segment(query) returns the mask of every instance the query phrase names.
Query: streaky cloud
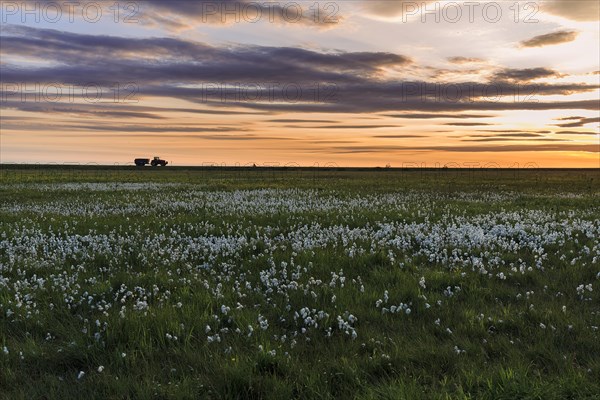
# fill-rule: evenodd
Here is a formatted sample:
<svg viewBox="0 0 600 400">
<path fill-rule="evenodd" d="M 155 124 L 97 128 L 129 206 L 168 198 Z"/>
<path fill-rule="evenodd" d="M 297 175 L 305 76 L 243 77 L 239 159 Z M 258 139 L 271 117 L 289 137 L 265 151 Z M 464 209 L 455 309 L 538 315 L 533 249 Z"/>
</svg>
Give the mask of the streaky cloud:
<svg viewBox="0 0 600 400">
<path fill-rule="evenodd" d="M 540 47 L 570 42 L 575 40 L 578 36 L 578 32 L 576 31 L 563 30 L 546 34 L 539 35 L 527 40 L 522 41 L 520 44 L 521 47 Z"/>
</svg>

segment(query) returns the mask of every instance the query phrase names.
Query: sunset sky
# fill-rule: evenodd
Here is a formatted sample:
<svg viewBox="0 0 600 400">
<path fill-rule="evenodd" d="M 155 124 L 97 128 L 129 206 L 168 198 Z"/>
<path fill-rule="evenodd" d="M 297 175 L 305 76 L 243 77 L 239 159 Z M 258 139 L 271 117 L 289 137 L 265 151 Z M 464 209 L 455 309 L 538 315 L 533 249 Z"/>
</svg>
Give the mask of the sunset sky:
<svg viewBox="0 0 600 400">
<path fill-rule="evenodd" d="M 593 0 L 470 2 L 350 1 L 326 2 L 177 1 L 109 2 L 81 2 L 77 5 L 61 1 L 1 2 L 1 115 L 0 162 L 27 162 L 132 163 L 135 157 L 160 156 L 175 165 L 237 164 L 375 166 L 495 165 L 506 167 L 531 163 L 543 167 L 600 167 L 600 2 Z"/>
</svg>

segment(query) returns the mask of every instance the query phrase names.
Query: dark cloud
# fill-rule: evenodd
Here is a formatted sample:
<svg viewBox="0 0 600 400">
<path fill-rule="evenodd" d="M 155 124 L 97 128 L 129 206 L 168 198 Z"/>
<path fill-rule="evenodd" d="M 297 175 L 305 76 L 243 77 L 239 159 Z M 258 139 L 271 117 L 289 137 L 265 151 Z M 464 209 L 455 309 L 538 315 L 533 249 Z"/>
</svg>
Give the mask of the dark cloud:
<svg viewBox="0 0 600 400">
<path fill-rule="evenodd" d="M 73 105 L 59 106 L 47 104 L 32 104 L 24 102 L 19 103 L 15 102 L 8 103 L 0 102 L 3 109 L 12 109 L 21 111 L 54 114 L 63 114 L 81 117 L 108 117 L 124 119 L 133 118 L 161 120 L 167 118 L 157 114 L 142 111 L 134 109 L 130 111 L 122 109 L 117 110 L 113 109 L 96 109 L 79 105 Z M 3 121 L 7 117 L 2 117 Z M 31 120 L 31 117 L 26 118 Z"/>
<path fill-rule="evenodd" d="M 450 114 L 428 113 L 414 113 L 412 114 L 387 114 L 384 116 L 388 117 L 404 119 L 455 119 L 488 118 L 492 118 L 496 115 L 474 114 Z"/>
<path fill-rule="evenodd" d="M 598 110 L 598 102 L 594 100 L 560 101 L 540 101 L 543 96 L 593 92 L 600 85 L 571 83 L 559 84 L 528 84 L 526 80 L 557 73 L 544 68 L 525 70 L 504 70 L 498 73 L 502 80 L 495 82 L 458 82 L 446 85 L 436 82 L 387 80 L 382 70 L 389 67 L 402 67 L 411 62 L 407 56 L 377 52 L 329 52 L 283 47 L 245 46 L 228 45 L 219 47 L 173 38 L 151 38 L 139 39 L 100 35 L 87 35 L 49 30 L 8 26 L 3 28 L 3 53 L 11 56 L 42 57 L 45 64 L 4 65 L 2 69 L 3 84 L 17 83 L 21 84 L 52 83 L 76 86 L 92 82 L 110 88 L 116 83 L 135 82 L 139 101 L 151 97 L 173 98 L 201 105 L 202 109 L 190 112 L 213 114 L 239 114 L 241 109 L 251 110 L 255 113 L 304 112 L 347 113 L 392 113 L 401 118 L 426 118 L 450 117 L 457 118 L 484 118 L 474 114 L 459 114 L 465 111 L 476 111 L 578 109 Z M 19 95 L 12 97 L 5 86 L 1 107 L 14 107 Z M 140 106 L 115 105 L 119 112 L 147 112 Z M 92 112 L 102 111 L 97 104 L 79 105 L 82 113 L 87 106 Z M 22 109 L 29 105 L 17 106 Z"/>
<path fill-rule="evenodd" d="M 154 119 L 165 119 L 165 117 L 158 115 L 149 113 L 137 112 L 113 111 L 109 112 L 95 111 L 74 111 L 72 112 L 66 111 L 67 113 L 71 113 L 82 116 L 110 117 L 127 119 L 128 118 Z"/>
<path fill-rule="evenodd" d="M 161 0 L 145 0 L 142 6 L 142 22 L 155 23 L 160 25 L 171 24 L 174 29 L 182 29 L 192 27 L 199 24 L 217 24 L 254 23 L 259 21 L 292 25 L 296 24 L 314 26 L 331 26 L 341 21 L 343 17 L 339 12 L 331 13 L 329 9 L 325 9 L 325 4 L 314 3 L 319 9 L 319 13 L 315 13 L 313 4 L 289 2 L 263 2 L 251 0 L 171 0 L 167 1 Z"/>
<path fill-rule="evenodd" d="M 275 140 L 279 141 L 296 140 L 298 139 L 274 136 L 242 135 L 229 134 L 227 135 L 221 135 L 185 134 L 170 134 L 166 135 L 156 134 L 130 133 L 127 132 L 123 133 L 103 133 L 101 137 L 106 138 L 148 139 L 197 139 L 213 141 L 270 141 Z M 82 134 L 78 132 L 70 132 L 66 133 L 52 133 L 52 137 L 81 138 L 91 138 L 90 133 Z"/>
<path fill-rule="evenodd" d="M 585 131 L 570 131 L 565 130 L 561 131 L 556 131 L 555 134 L 575 135 L 596 135 L 600 134 L 600 131 L 595 132 Z"/>
<path fill-rule="evenodd" d="M 271 58 L 278 60 L 284 60 L 291 63 L 300 63 L 304 65 L 313 65 L 318 67 L 333 68 L 343 71 L 370 71 L 384 67 L 402 66 L 411 63 L 411 59 L 405 56 L 384 52 L 320 53 L 313 51 L 296 48 L 289 48 L 255 47 L 254 50 L 263 53 L 266 59 Z"/>
<path fill-rule="evenodd" d="M 474 123 L 468 122 L 454 122 L 452 123 L 446 123 L 443 125 L 454 126 L 462 126 L 466 127 L 473 126 L 483 126 L 494 125 L 496 124 L 486 123 L 480 123 L 472 122 Z"/>
<path fill-rule="evenodd" d="M 79 125 L 60 125 L 66 129 L 78 130 L 97 131 L 116 132 L 114 131 L 125 132 L 165 133 L 176 132 L 188 132 L 192 133 L 209 132 L 233 132 L 246 131 L 249 129 L 234 127 L 223 127 L 209 128 L 205 126 L 166 126 L 144 125 L 131 125 L 127 124 L 121 125 L 100 125 L 83 124 Z"/>
<path fill-rule="evenodd" d="M 408 134 L 404 135 L 375 135 L 371 137 L 376 138 L 420 138 L 426 137 L 428 136 L 419 135 L 415 135 Z"/>
<path fill-rule="evenodd" d="M 88 35 L 55 30 L 5 24 L 1 28 L 3 39 L 2 54 L 26 56 L 47 61 L 51 60 L 63 64 L 87 64 L 104 60 L 103 65 L 118 62 L 120 58 L 128 58 L 140 60 L 196 60 L 200 57 L 210 59 L 219 58 L 221 52 L 213 47 L 200 43 L 181 40 L 173 38 L 136 38 L 101 35 Z"/>
<path fill-rule="evenodd" d="M 472 57 L 454 56 L 456 57 L 451 57 L 447 59 L 450 63 L 457 64 L 458 64 L 481 63 L 486 61 L 484 59 Z"/>
<path fill-rule="evenodd" d="M 201 25 L 231 25 L 239 23 L 247 24 L 260 22 L 284 24 L 289 26 L 329 28 L 343 21 L 344 17 L 338 10 L 331 11 L 325 4 L 296 2 L 286 2 L 242 0 L 145 0 L 140 2 L 133 1 L 125 4 L 135 6 L 136 10 L 130 9 L 124 11 L 124 18 L 128 18 L 128 23 L 138 23 L 144 26 L 157 27 L 174 31 L 192 29 Z M 83 7 L 90 3 L 97 4 L 97 0 L 80 0 L 75 4 L 79 7 Z M 39 0 L 35 3 L 54 3 L 56 0 Z M 315 12 L 315 6 L 318 7 L 319 12 Z"/>
<path fill-rule="evenodd" d="M 541 47 L 545 46 L 558 44 L 563 43 L 570 42 L 576 39 L 579 33 L 575 31 L 558 31 L 550 33 L 536 36 L 530 39 L 521 42 L 520 45 L 523 47 Z"/>
<path fill-rule="evenodd" d="M 571 116 L 567 117 L 563 117 L 554 119 L 557 120 L 562 121 L 575 120 L 579 120 L 584 118 L 585 117 L 577 116 Z"/>
<path fill-rule="evenodd" d="M 523 139 L 515 138 L 495 137 L 493 138 L 468 139 L 463 139 L 460 141 L 467 142 L 502 142 L 502 141 L 506 142 L 522 140 Z M 564 139 L 546 138 L 535 138 L 533 139 L 527 139 L 529 140 L 533 140 L 537 142 L 567 142 L 569 141 Z"/>
<path fill-rule="evenodd" d="M 325 140 L 305 139 L 301 139 L 301 141 L 306 142 L 324 144 L 348 144 L 357 143 L 357 141 L 349 140 Z"/>
<path fill-rule="evenodd" d="M 600 118 L 579 118 L 579 120 L 571 123 L 557 124 L 557 126 L 565 128 L 570 127 L 582 127 L 587 124 L 596 123 L 600 122 Z"/>
<path fill-rule="evenodd" d="M 274 140 L 281 141 L 296 140 L 292 138 L 274 136 L 269 136 L 247 135 L 195 135 L 194 137 L 200 139 L 218 141 L 272 141 Z M 180 136 L 185 138 L 189 136 L 182 135 Z M 171 137 L 171 135 L 168 136 Z"/>
<path fill-rule="evenodd" d="M 481 132 L 498 133 L 517 133 L 524 132 L 521 130 L 477 130 L 477 132 Z M 539 130 L 537 131 L 530 131 L 527 133 L 547 134 L 552 132 L 548 130 Z"/>
<path fill-rule="evenodd" d="M 250 129 L 235 127 L 216 127 L 198 126 L 148 125 L 121 124 L 117 125 L 94 123 L 65 124 L 55 125 L 47 121 L 48 122 L 36 124 L 28 123 L 3 123 L 3 129 L 18 130 L 29 130 L 33 131 L 46 130 L 53 128 L 56 130 L 82 132 L 80 131 L 99 132 L 141 133 L 197 133 L 238 132 L 247 131 Z"/>
<path fill-rule="evenodd" d="M 542 137 L 542 135 L 537 133 L 523 132 L 519 133 L 506 133 L 493 135 L 493 137 L 508 138 L 527 138 Z M 473 138 L 490 138 L 490 135 L 487 135 L 481 134 L 479 135 L 469 135 L 466 137 Z"/>
<path fill-rule="evenodd" d="M 458 111 L 484 111 L 539 110 L 572 110 L 576 109 L 597 110 L 598 106 L 597 101 L 593 100 L 561 101 L 544 102 L 538 101 L 525 101 L 521 102 L 505 101 L 478 101 L 468 102 L 422 101 L 418 99 L 403 100 L 398 98 L 397 93 L 389 93 L 386 97 L 376 96 L 370 97 L 368 103 L 365 97 L 349 89 L 343 94 L 348 96 L 342 101 L 333 103 L 297 102 L 247 102 L 223 103 L 222 106 L 241 107 L 257 110 L 284 113 L 296 112 L 303 113 L 362 113 L 403 110 L 441 112 Z M 219 105 L 214 103 L 208 103 L 214 106 Z"/>
<path fill-rule="evenodd" d="M 312 126 L 303 126 L 289 125 L 285 127 L 291 128 L 312 129 L 370 129 L 393 128 L 397 128 L 402 126 L 394 125 L 334 125 Z"/>
<path fill-rule="evenodd" d="M 462 69 L 455 69 L 439 68 L 427 66 L 420 66 L 419 68 L 424 71 L 428 72 L 428 77 L 437 81 L 444 81 L 442 80 L 454 81 L 457 76 L 462 76 L 471 75 L 478 76 L 482 72 L 480 68 Z"/>
<path fill-rule="evenodd" d="M 383 67 L 400 67 L 411 63 L 410 58 L 397 54 L 382 52 L 321 52 L 289 47 L 241 46 L 214 47 L 201 43 L 171 38 L 130 38 L 99 35 L 87 35 L 9 25 L 3 28 L 2 54 L 39 58 L 46 62 L 53 61 L 59 65 L 42 68 L 14 68 L 9 65 L 5 67 L 5 81 L 26 81 L 41 82 L 62 82 L 72 84 L 93 83 L 101 85 L 117 82 L 151 83 L 212 82 L 242 82 L 246 83 L 267 82 L 286 84 L 293 82 L 356 82 L 371 76 L 377 76 Z"/>
<path fill-rule="evenodd" d="M 494 73 L 492 79 L 501 81 L 528 82 L 537 79 L 542 78 L 555 77 L 559 77 L 564 76 L 551 69 L 539 67 L 540 68 L 518 69 L 504 69 Z"/>
<path fill-rule="evenodd" d="M 266 112 L 259 112 L 228 110 L 217 110 L 188 108 L 172 107 L 156 107 L 136 105 L 130 105 L 117 103 L 111 104 L 96 103 L 80 104 L 76 103 L 68 104 L 54 104 L 50 102 L 39 102 L 17 101 L 9 100 L 3 101 L 2 98 L 10 98 L 11 96 L 0 91 L 0 109 L 15 110 L 34 113 L 55 114 L 101 115 L 110 116 L 133 116 L 158 119 L 165 118 L 156 114 L 161 113 L 184 113 L 208 115 L 269 115 L 272 113 Z M 33 119 L 29 115 L 27 119 Z M 2 119 L 8 118 L 3 116 Z"/>
<path fill-rule="evenodd" d="M 282 123 L 336 123 L 339 121 L 329 120 L 318 120 L 298 119 L 274 119 L 267 121 L 269 122 Z"/>
<path fill-rule="evenodd" d="M 483 129 L 485 130 L 479 129 L 481 130 L 477 130 L 477 132 L 481 132 L 500 133 L 513 133 L 522 132 L 519 130 L 515 130 L 507 129 L 503 130 L 499 130 Z"/>
<path fill-rule="evenodd" d="M 235 90 L 225 95 L 215 95 L 206 100 L 206 93 L 202 90 L 177 87 L 151 87 L 144 89 L 143 94 L 150 96 L 171 97 L 181 98 L 215 107 L 245 107 L 250 109 L 277 112 L 370 113 L 381 112 L 414 111 L 432 113 L 436 112 L 518 110 L 583 109 L 598 109 L 598 103 L 593 100 L 561 101 L 543 102 L 540 97 L 553 94 L 557 95 L 590 92 L 598 85 L 572 84 L 557 85 L 547 84 L 526 85 L 507 82 L 491 84 L 479 83 L 460 83 L 451 85 L 451 90 L 460 94 L 449 99 L 446 95 L 446 87 L 426 82 L 398 82 L 365 80 L 359 84 L 336 84 L 335 96 L 315 102 L 313 92 L 305 92 L 301 98 L 292 100 L 280 96 L 273 101 L 262 96 L 262 101 L 235 100 Z M 440 95 L 429 98 L 430 90 L 439 91 Z"/>
<path fill-rule="evenodd" d="M 492 152 L 496 153 L 501 152 L 538 152 L 542 151 L 551 152 L 581 152 L 600 153 L 599 145 L 573 144 L 564 143 L 566 144 L 521 144 L 499 145 L 489 145 L 441 146 L 343 146 L 326 149 L 324 151 L 342 154 L 355 153 L 372 153 L 402 151 L 426 151 L 463 152 Z"/>
</svg>

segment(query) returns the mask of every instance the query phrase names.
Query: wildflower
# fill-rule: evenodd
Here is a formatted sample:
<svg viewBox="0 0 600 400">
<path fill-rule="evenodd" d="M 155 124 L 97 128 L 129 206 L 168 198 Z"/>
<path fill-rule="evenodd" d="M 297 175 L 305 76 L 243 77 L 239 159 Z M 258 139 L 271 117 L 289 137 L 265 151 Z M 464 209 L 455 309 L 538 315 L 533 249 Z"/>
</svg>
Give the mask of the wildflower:
<svg viewBox="0 0 600 400">
<path fill-rule="evenodd" d="M 212 336 L 208 336 L 207 339 L 208 343 L 210 343 L 215 342 L 215 341 L 220 343 L 221 342 L 221 338 L 219 334 L 216 334 Z"/>
<path fill-rule="evenodd" d="M 84 371 L 80 371 L 77 377 L 78 380 L 82 379 L 84 377 L 85 373 Z"/>
<path fill-rule="evenodd" d="M 261 329 L 264 330 L 265 330 L 268 328 L 269 324 L 268 325 L 268 320 L 261 315 L 258 316 L 258 321 Z"/>
<path fill-rule="evenodd" d="M 98 373 L 102 373 L 104 370 L 104 366 L 100 365 L 97 370 Z"/>
</svg>

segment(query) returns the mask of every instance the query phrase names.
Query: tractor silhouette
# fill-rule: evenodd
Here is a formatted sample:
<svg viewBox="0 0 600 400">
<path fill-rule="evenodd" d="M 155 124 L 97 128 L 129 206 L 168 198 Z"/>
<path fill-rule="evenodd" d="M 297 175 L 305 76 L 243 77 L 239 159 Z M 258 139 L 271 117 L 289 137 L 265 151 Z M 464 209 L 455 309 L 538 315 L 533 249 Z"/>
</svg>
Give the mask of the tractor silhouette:
<svg viewBox="0 0 600 400">
<path fill-rule="evenodd" d="M 159 166 L 165 166 L 169 163 L 165 160 L 159 159 L 161 158 L 156 156 L 151 160 L 148 158 L 136 158 L 134 161 L 135 165 L 139 167 L 142 167 L 148 164 L 149 164 L 154 167 Z"/>
</svg>

